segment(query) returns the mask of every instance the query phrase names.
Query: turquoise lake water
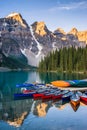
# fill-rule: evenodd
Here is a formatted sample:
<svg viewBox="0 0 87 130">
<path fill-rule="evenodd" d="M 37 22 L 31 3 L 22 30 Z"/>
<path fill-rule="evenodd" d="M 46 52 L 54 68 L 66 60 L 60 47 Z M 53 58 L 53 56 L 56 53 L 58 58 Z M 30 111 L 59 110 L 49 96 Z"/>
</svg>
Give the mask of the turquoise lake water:
<svg viewBox="0 0 87 130">
<path fill-rule="evenodd" d="M 49 83 L 52 81 L 60 79 L 62 80 L 73 79 L 86 79 L 87 77 L 87 75 L 81 74 L 70 74 L 50 73 L 39 73 L 35 71 L 28 71 L 30 72 L 22 71 L 15 72 L 17 71 L 13 72 L 0 72 L 0 130 L 87 130 L 87 120 L 86 122 L 87 114 L 87 105 L 80 103 L 80 105 L 77 110 L 77 111 L 74 110 L 69 102 L 65 103 L 62 102 L 62 100 L 58 100 L 54 102 L 50 100 L 49 101 L 45 101 L 29 99 L 18 100 L 14 100 L 13 95 L 15 93 L 18 91 L 18 88 L 16 88 L 16 84 L 21 83 L 26 83 L 24 82 L 31 83 L 36 82 L 45 83 Z"/>
</svg>

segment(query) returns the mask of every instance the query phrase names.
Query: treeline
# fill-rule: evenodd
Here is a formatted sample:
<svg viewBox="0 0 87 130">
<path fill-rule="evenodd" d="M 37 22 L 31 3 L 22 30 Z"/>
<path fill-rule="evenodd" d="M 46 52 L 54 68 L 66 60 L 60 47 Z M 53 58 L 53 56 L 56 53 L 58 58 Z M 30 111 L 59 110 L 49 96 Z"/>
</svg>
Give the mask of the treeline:
<svg viewBox="0 0 87 130">
<path fill-rule="evenodd" d="M 67 48 L 63 48 L 58 51 L 57 49 L 55 52 L 52 52 L 43 59 L 41 61 L 39 64 L 39 70 L 42 71 L 59 71 L 64 72 L 62 71 L 71 72 L 75 72 L 73 71 L 77 72 L 81 71 L 86 72 L 87 70 L 87 46 L 84 48 L 79 47 L 77 50 L 75 47 Z"/>
</svg>

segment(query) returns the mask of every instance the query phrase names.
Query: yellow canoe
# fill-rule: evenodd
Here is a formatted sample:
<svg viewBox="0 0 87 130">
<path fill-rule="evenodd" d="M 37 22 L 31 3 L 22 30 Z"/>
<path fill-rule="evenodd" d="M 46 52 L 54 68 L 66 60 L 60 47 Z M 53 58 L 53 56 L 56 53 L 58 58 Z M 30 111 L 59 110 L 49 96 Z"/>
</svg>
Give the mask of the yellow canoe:
<svg viewBox="0 0 87 130">
<path fill-rule="evenodd" d="M 57 87 L 67 87 L 71 86 L 70 83 L 62 80 L 57 80 L 59 81 L 55 81 L 51 82 L 51 84 Z"/>
</svg>

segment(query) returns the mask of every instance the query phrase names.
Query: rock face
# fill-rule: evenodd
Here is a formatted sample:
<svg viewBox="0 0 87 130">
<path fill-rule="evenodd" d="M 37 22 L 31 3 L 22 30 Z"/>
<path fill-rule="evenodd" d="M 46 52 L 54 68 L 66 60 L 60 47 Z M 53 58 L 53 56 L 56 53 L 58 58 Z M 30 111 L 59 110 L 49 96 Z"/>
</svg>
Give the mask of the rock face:
<svg viewBox="0 0 87 130">
<path fill-rule="evenodd" d="M 23 60 L 20 62 L 24 62 L 24 59 L 25 59 L 27 65 L 36 66 L 38 66 L 40 60 L 45 56 L 51 51 L 58 49 L 59 49 L 62 47 L 68 47 L 75 46 L 76 48 L 82 46 L 80 47 L 85 47 L 87 42 L 87 31 L 80 32 L 75 28 L 73 28 L 70 32 L 66 34 L 63 30 L 64 29 L 59 28 L 52 32 L 48 29 L 44 22 L 36 22 L 29 26 L 26 21 L 22 18 L 21 14 L 17 13 L 11 13 L 11 14 L 4 18 L 1 18 L 0 21 L 0 62 L 3 66 L 3 57 L 10 58 L 8 57 L 13 58 L 18 60 L 23 58 Z"/>
<path fill-rule="evenodd" d="M 74 34 L 72 35 L 77 36 L 78 40 L 81 42 L 85 42 L 87 45 L 87 31 L 79 31 L 75 28 L 73 28 L 70 32 L 70 34 Z"/>
<path fill-rule="evenodd" d="M 37 34 L 43 37 L 45 34 L 46 36 L 48 31 L 49 32 L 47 28 L 48 27 L 46 27 L 44 22 L 36 22 L 32 25 L 35 32 Z"/>
<path fill-rule="evenodd" d="M 76 28 L 72 28 L 72 29 L 69 33 L 74 35 L 77 36 L 78 30 Z"/>
<path fill-rule="evenodd" d="M 11 57 L 18 59 L 20 58 L 20 59 L 24 58 L 23 59 L 21 62 L 23 61 L 23 63 L 25 58 L 25 62 L 27 60 L 26 64 L 27 63 L 28 65 L 28 61 L 26 56 L 24 56 L 24 53 L 23 55 L 21 50 L 23 50 L 27 48 L 28 49 L 30 49 L 32 41 L 33 42 L 35 41 L 31 39 L 33 38 L 32 37 L 28 26 L 25 20 L 24 21 L 21 15 L 17 13 L 14 13 L 9 15 L 5 18 L 0 19 L 0 26 L 1 36 L 0 40 L 1 38 L 1 43 L 2 43 L 0 47 L 0 49 L 3 55 L 8 58 Z"/>
<path fill-rule="evenodd" d="M 87 45 L 87 31 L 80 31 L 79 33 L 78 31 L 77 37 L 78 35 L 78 40 L 81 41 L 86 42 Z"/>
<path fill-rule="evenodd" d="M 21 24 L 21 26 L 25 27 L 25 28 L 29 26 L 27 25 L 26 21 L 22 18 L 21 14 L 17 13 L 12 13 L 5 18 L 7 19 L 11 19 L 15 20 Z"/>
</svg>

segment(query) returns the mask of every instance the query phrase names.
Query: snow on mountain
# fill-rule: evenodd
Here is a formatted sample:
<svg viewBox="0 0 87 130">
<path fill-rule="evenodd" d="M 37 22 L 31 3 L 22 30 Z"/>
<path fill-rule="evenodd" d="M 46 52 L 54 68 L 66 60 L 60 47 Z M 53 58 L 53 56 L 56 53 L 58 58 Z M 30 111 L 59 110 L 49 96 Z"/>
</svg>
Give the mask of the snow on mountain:
<svg viewBox="0 0 87 130">
<path fill-rule="evenodd" d="M 29 64 L 33 66 L 37 66 L 37 61 L 35 57 L 34 53 L 33 53 L 28 49 L 21 49 L 22 54 L 23 54 L 27 57 L 28 61 L 28 65 Z"/>
<path fill-rule="evenodd" d="M 7 16 L 6 17 L 6 18 L 13 17 L 16 15 L 19 15 L 19 13 L 16 13 L 14 12 L 12 13 Z"/>
<path fill-rule="evenodd" d="M 35 22 L 30 26 L 28 26 L 27 22 L 22 18 L 21 14 L 17 13 L 11 13 L 11 14 L 4 18 L 1 18 L 0 21 L 0 31 L 1 29 L 0 35 L 0 39 L 2 39 L 2 41 L 0 41 L 1 50 L 2 54 L 3 54 L 8 57 L 10 56 L 14 56 L 18 59 L 20 57 L 25 56 L 22 58 L 27 58 L 28 62 L 28 64 L 34 66 L 38 66 L 40 60 L 43 58 L 52 51 L 55 51 L 57 48 L 58 50 L 62 47 L 68 47 L 66 48 L 73 46 L 77 48 L 78 47 L 85 47 L 87 42 L 87 31 L 80 32 L 74 28 L 70 32 L 66 34 L 63 29 L 59 28 L 52 32 L 48 29 L 44 22 Z"/>
<path fill-rule="evenodd" d="M 42 47 L 35 37 L 35 36 L 31 25 L 30 27 L 30 31 L 33 38 L 37 44 L 37 46 L 39 50 L 37 55 L 36 56 L 37 59 L 41 53 Z"/>
<path fill-rule="evenodd" d="M 23 48 L 25 49 L 20 49 L 22 53 L 23 54 L 27 57 L 28 61 L 28 65 L 29 64 L 33 66 L 38 66 L 39 62 L 41 59 L 41 58 L 45 57 L 44 56 L 41 51 L 42 51 L 42 47 L 35 37 L 32 26 L 30 26 L 30 32 L 33 40 L 36 42 L 38 50 L 38 53 L 36 54 L 31 51 L 32 50 L 33 42 L 31 42 L 31 47 L 29 49 Z"/>
<path fill-rule="evenodd" d="M 41 54 L 40 56 L 39 54 L 37 58 L 34 53 L 28 49 L 20 49 L 22 53 L 23 54 L 27 57 L 28 61 L 28 64 L 34 66 L 38 66 L 39 62 L 41 59 L 41 58 L 45 57 Z"/>
<path fill-rule="evenodd" d="M 11 18 L 21 23 L 22 26 L 26 28 L 27 26 L 26 22 L 25 21 L 22 17 L 20 13 L 16 13 L 14 12 L 5 17 L 6 19 L 10 19 Z"/>
</svg>

